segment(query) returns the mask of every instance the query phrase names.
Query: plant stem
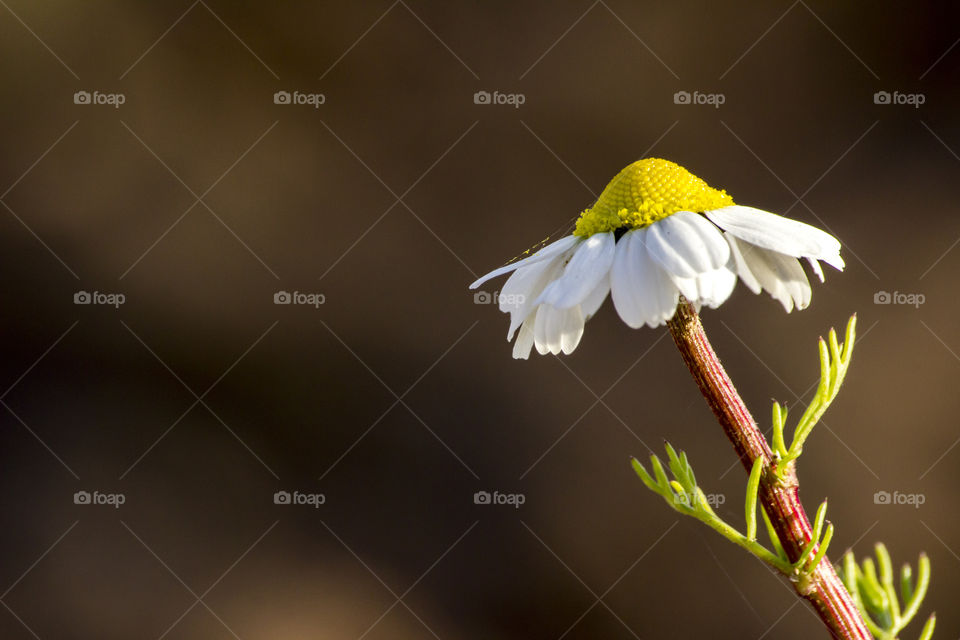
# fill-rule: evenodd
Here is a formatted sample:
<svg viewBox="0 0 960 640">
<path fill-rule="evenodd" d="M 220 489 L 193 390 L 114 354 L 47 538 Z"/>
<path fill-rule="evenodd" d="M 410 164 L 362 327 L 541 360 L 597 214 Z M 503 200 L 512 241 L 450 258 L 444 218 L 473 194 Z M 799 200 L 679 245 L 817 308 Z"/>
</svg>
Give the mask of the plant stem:
<svg viewBox="0 0 960 640">
<path fill-rule="evenodd" d="M 706 335 L 696 310 L 682 297 L 675 315 L 668 323 L 672 336 L 697 384 L 731 442 L 744 467 L 749 472 L 758 458 L 763 459 L 763 470 L 760 477 L 759 499 L 770 519 L 790 562 L 796 562 L 813 536 L 812 526 L 799 498 L 799 486 L 793 462 L 778 476 L 775 469 L 776 461 L 766 440 L 721 364 Z M 861 615 L 827 557 L 818 564 L 809 581 L 793 581 L 797 593 L 811 604 L 834 638 L 849 640 L 873 640 Z"/>
</svg>

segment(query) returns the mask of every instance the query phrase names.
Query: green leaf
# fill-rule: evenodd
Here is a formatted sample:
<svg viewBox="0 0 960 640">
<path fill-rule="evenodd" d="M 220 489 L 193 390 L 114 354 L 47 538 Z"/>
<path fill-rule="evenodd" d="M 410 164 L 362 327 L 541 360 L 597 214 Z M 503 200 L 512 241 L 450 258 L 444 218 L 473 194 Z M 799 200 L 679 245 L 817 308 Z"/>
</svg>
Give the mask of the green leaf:
<svg viewBox="0 0 960 640">
<path fill-rule="evenodd" d="M 907 604 L 912 598 L 914 591 L 914 587 L 912 581 L 912 568 L 909 563 L 904 563 L 901 570 L 900 592 L 902 601 Z"/>
<path fill-rule="evenodd" d="M 857 564 L 852 552 L 845 554 L 841 573 L 846 588 L 850 592 L 854 602 L 863 615 L 868 628 L 877 640 L 897 640 L 899 634 L 915 617 L 929 586 L 930 578 L 930 560 L 924 553 L 920 555 L 915 585 L 913 569 L 907 564 L 902 567 L 899 578 L 900 588 L 899 599 L 894 585 L 895 579 L 892 562 L 888 551 L 881 542 L 875 545 L 876 564 L 872 558 L 865 558 L 861 565 Z M 919 637 L 930 640 L 935 623 L 935 616 L 930 616 Z M 829 525 L 823 542 L 831 535 Z"/>
<path fill-rule="evenodd" d="M 788 451 L 785 444 L 784 437 L 784 429 L 787 416 L 787 412 L 786 407 L 782 407 L 778 402 L 774 402 L 772 413 L 773 436 L 772 437 L 773 449 L 781 458 L 787 455 Z"/>
<path fill-rule="evenodd" d="M 675 499 L 675 503 L 686 506 L 693 507 L 693 501 L 687 493 L 683 485 L 679 481 L 671 480 L 670 485 L 676 497 Z"/>
<path fill-rule="evenodd" d="M 801 455 L 805 441 L 837 395 L 844 379 L 851 359 L 855 337 L 856 315 L 848 322 L 844 344 L 838 343 L 836 330 L 831 329 L 826 340 L 822 338 L 818 341 L 818 349 L 820 360 L 820 379 L 815 395 L 801 417 L 795 429 L 792 441 L 786 454 L 781 454 L 782 464 L 778 466 L 778 472 L 782 474 L 787 468 L 789 463 Z M 779 450 L 778 438 L 783 438 L 774 427 L 774 449 Z M 774 416 L 775 424 L 778 418 Z"/>
<path fill-rule="evenodd" d="M 777 556 L 755 540 L 756 520 L 755 511 L 756 497 L 759 484 L 759 472 L 763 463 L 762 459 L 757 461 L 756 472 L 751 474 L 754 485 L 748 496 L 748 502 L 752 494 L 754 503 L 752 531 L 753 539 L 749 538 L 721 519 L 713 510 L 703 490 L 697 485 L 692 466 L 685 452 L 678 453 L 669 443 L 665 443 L 669 468 L 674 477 L 670 480 L 660 459 L 655 455 L 650 456 L 653 474 L 649 473 L 639 461 L 632 459 L 631 463 L 636 473 L 650 490 L 660 495 L 672 509 L 699 520 L 727 539 L 785 574 L 789 574 L 792 568 L 776 540 Z"/>
<path fill-rule="evenodd" d="M 674 476 L 681 484 L 685 489 L 690 487 L 689 479 L 684 465 L 673 447 L 669 443 L 665 443 L 665 448 L 667 452 L 669 461 L 669 467 Z"/>
<path fill-rule="evenodd" d="M 680 462 L 684 469 L 688 487 L 696 487 L 697 485 L 696 478 L 693 469 L 688 460 L 686 452 L 682 451 L 680 453 Z"/>
<path fill-rule="evenodd" d="M 904 610 L 902 616 L 904 620 L 904 625 L 914 618 L 927 592 L 930 581 L 931 567 L 929 557 L 922 553 L 918 560 L 918 573 L 916 589 L 910 598 L 904 601 Z"/>
<path fill-rule="evenodd" d="M 756 541 L 757 520 L 756 507 L 757 503 L 760 479 L 763 467 L 764 459 L 759 456 L 754 462 L 747 484 L 745 506 L 746 530 L 746 536 L 748 540 Z"/>
<path fill-rule="evenodd" d="M 768 536 L 777 555 L 783 561 L 789 562 L 788 557 L 783 548 L 775 530 L 766 512 L 765 508 L 761 505 L 760 512 L 765 523 Z"/>
<path fill-rule="evenodd" d="M 804 547 L 801 555 L 796 562 L 793 563 L 794 569 L 799 573 L 807 573 L 806 569 L 805 569 L 807 561 L 810 557 L 816 545 L 816 539 L 811 539 Z"/>
<path fill-rule="evenodd" d="M 712 508 L 703 491 L 698 487 L 694 488 L 695 493 L 697 508 L 701 511 L 712 516 L 716 517 L 715 513 Z"/>
<path fill-rule="evenodd" d="M 656 455 L 651 455 L 650 459 L 660 492 L 665 495 L 671 492 L 670 488 L 669 481 L 663 468 L 662 464 Z"/>
<path fill-rule="evenodd" d="M 831 396 L 835 396 L 837 390 L 839 369 L 842 365 L 840 347 L 838 343 L 836 330 L 831 328 L 828 336 L 830 353 L 831 375 L 831 382 L 829 392 Z"/>
<path fill-rule="evenodd" d="M 889 615 L 895 623 L 900 620 L 900 610 L 899 603 L 894 585 L 892 563 L 888 552 L 885 546 L 881 543 L 875 544 L 875 554 L 878 561 L 879 575 L 880 581 L 886 595 L 886 600 L 888 604 Z"/>
<path fill-rule="evenodd" d="M 631 458 L 631 465 L 636 473 L 647 487 L 654 492 L 658 492 L 659 487 L 657 485 L 656 481 L 651 477 L 642 464 L 635 458 Z"/>
<path fill-rule="evenodd" d="M 859 601 L 859 591 L 857 587 L 857 567 L 855 557 L 852 551 L 848 551 L 843 558 L 843 564 L 840 572 L 844 583 L 849 593 L 854 597 L 855 601 Z"/>
<path fill-rule="evenodd" d="M 875 546 L 875 550 L 878 561 L 879 572 L 880 580 L 882 584 L 892 583 L 893 576 L 891 559 L 885 545 L 878 543 Z"/>
<path fill-rule="evenodd" d="M 865 597 L 864 601 L 868 608 L 879 613 L 884 611 L 888 608 L 887 596 L 880 583 L 877 577 L 875 565 L 872 559 L 866 558 L 862 564 L 862 572 L 859 583 L 862 593 Z"/>
<path fill-rule="evenodd" d="M 826 553 L 834 533 L 834 526 L 828 522 L 826 531 L 816 553 L 810 563 L 810 568 L 807 570 L 811 573 L 816 570 L 817 567 L 822 560 Z"/>
<path fill-rule="evenodd" d="M 813 540 L 816 541 L 820 539 L 822 532 L 822 530 L 825 519 L 827 507 L 827 500 L 824 500 L 818 508 L 815 518 L 813 537 Z"/>
<path fill-rule="evenodd" d="M 918 640 L 928 640 L 932 637 L 936 622 L 936 614 L 931 614 L 922 630 Z"/>
</svg>

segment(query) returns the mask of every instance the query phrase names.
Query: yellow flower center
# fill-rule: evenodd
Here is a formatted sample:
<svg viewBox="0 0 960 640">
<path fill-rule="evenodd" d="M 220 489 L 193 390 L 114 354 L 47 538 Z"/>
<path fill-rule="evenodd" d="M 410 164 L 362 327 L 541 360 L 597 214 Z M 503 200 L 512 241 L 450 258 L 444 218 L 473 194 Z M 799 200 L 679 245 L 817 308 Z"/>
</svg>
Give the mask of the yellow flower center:
<svg viewBox="0 0 960 640">
<path fill-rule="evenodd" d="M 574 235 L 586 238 L 597 233 L 645 227 L 679 211 L 690 211 L 699 213 L 735 204 L 725 191 L 713 189 L 704 181 L 677 164 L 663 159 L 647 158 L 633 163 L 622 170 L 606 187 L 593 207 L 582 212 L 576 224 Z"/>
</svg>

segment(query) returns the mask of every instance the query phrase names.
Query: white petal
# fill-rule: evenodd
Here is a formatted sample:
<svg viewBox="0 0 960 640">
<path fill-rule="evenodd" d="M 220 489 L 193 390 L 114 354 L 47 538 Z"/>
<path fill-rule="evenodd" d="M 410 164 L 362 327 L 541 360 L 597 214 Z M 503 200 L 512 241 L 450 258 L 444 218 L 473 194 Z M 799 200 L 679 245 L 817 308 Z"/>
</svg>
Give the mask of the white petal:
<svg viewBox="0 0 960 640">
<path fill-rule="evenodd" d="M 824 273 L 817 259 L 808 257 L 807 260 L 815 274 L 817 275 L 821 283 L 825 281 Z"/>
<path fill-rule="evenodd" d="M 797 259 L 791 256 L 747 244 L 741 243 L 740 248 L 747 265 L 762 287 L 775 299 L 781 302 L 788 314 L 796 304 L 797 309 L 805 309 L 809 304 L 812 293 L 811 288 L 802 267 Z"/>
<path fill-rule="evenodd" d="M 729 248 L 723 237 L 722 232 L 702 215 L 687 211 L 679 211 L 670 216 L 694 229 L 699 235 L 703 243 L 706 256 L 711 269 L 718 269 L 725 266 L 728 262 L 730 253 Z"/>
<path fill-rule="evenodd" d="M 645 324 L 655 327 L 665 323 L 673 314 L 677 306 L 679 294 L 676 287 L 669 278 L 656 264 L 650 255 L 647 244 L 650 227 L 628 232 L 618 242 L 614 265 L 611 271 L 611 289 L 613 301 L 619 315 L 629 327 L 638 328 Z"/>
<path fill-rule="evenodd" d="M 547 306 L 542 305 L 537 308 L 534 323 L 534 342 L 536 350 L 540 355 L 544 355 L 550 352 L 546 337 L 546 326 L 549 313 Z"/>
<path fill-rule="evenodd" d="M 762 286 L 756 277 L 751 271 L 744 257 L 739 244 L 735 237 L 728 233 L 724 233 L 725 238 L 729 244 L 736 268 L 736 272 L 747 287 L 755 294 L 759 294 L 762 290 Z"/>
<path fill-rule="evenodd" d="M 547 305 L 540 305 L 537 309 L 537 314 L 534 327 L 535 343 L 538 352 L 542 355 L 548 353 L 559 354 L 561 349 L 561 328 L 563 317 L 563 312 Z"/>
<path fill-rule="evenodd" d="M 697 281 L 697 277 L 681 278 L 670 274 L 669 277 L 682 296 L 692 303 L 697 303 L 699 298 L 699 290 Z"/>
<path fill-rule="evenodd" d="M 647 233 L 646 229 L 628 231 L 618 240 L 614 263 L 610 274 L 612 298 L 615 308 L 623 321 L 632 328 L 639 328 L 645 324 L 646 310 L 642 295 L 649 287 L 649 274 L 644 272 L 643 263 L 647 260 L 634 250 L 634 242 L 643 242 L 643 236 Z"/>
<path fill-rule="evenodd" d="M 581 312 L 581 308 L 578 306 L 570 309 L 562 310 L 562 318 L 560 328 L 560 339 L 561 349 L 564 354 L 568 355 L 573 352 L 578 345 L 584 332 L 584 319 Z"/>
<path fill-rule="evenodd" d="M 697 301 L 711 308 L 716 309 L 727 300 L 734 290 L 737 278 L 731 267 L 722 267 L 713 271 L 702 274 L 697 278 L 697 284 L 699 296 Z"/>
<path fill-rule="evenodd" d="M 515 331 L 536 308 L 535 300 L 549 283 L 560 276 L 567 253 L 563 253 L 557 256 L 523 267 L 514 272 L 508 279 L 500 292 L 499 307 L 502 312 L 511 313 L 511 320 L 507 340 L 511 340 Z"/>
<path fill-rule="evenodd" d="M 534 344 L 534 330 L 533 325 L 534 321 L 533 316 L 529 316 L 523 323 L 513 348 L 513 358 L 518 359 L 528 359 L 531 350 Z"/>
<path fill-rule="evenodd" d="M 531 256 L 494 270 L 480 278 L 471 284 L 469 288 L 473 290 L 488 280 L 503 274 L 508 273 L 517 269 L 561 254 L 575 246 L 581 242 L 582 238 L 570 235 L 556 241 L 539 250 L 538 252 Z"/>
<path fill-rule="evenodd" d="M 595 314 L 606 298 L 610 291 L 610 279 L 609 275 L 603 278 L 597 286 L 580 305 L 581 311 L 584 321 L 588 320 Z"/>
<path fill-rule="evenodd" d="M 712 270 L 724 265 L 729 255 L 729 250 L 725 243 L 714 241 L 722 239 L 716 229 L 705 220 L 690 212 L 678 212 L 653 224 L 648 227 L 647 242 L 651 254 L 668 273 L 685 278 L 695 277 L 700 273 Z"/>
<path fill-rule="evenodd" d="M 613 232 L 596 233 L 580 244 L 566 266 L 561 277 L 549 284 L 537 299 L 536 304 L 547 304 L 557 309 L 568 309 L 580 305 L 608 273 L 613 262 L 615 250 L 615 240 Z"/>
<path fill-rule="evenodd" d="M 735 205 L 705 212 L 705 215 L 718 226 L 740 239 L 760 247 L 795 257 L 815 258 L 826 262 L 839 270 L 843 270 L 845 264 L 839 254 L 841 246 L 838 240 L 828 233 L 810 225 L 755 208 Z"/>
<path fill-rule="evenodd" d="M 549 353 L 556 355 L 562 352 L 569 355 L 576 347 L 582 336 L 584 325 L 583 319 L 579 307 L 560 310 L 547 305 L 540 305 L 537 309 L 536 319 L 534 323 L 534 342 L 538 352 L 542 355 Z"/>
<path fill-rule="evenodd" d="M 679 290 L 681 294 L 699 310 L 701 305 L 705 305 L 711 308 L 717 308 L 730 297 L 735 287 L 737 276 L 735 272 L 736 267 L 735 260 L 732 256 L 727 265 L 718 269 L 704 272 L 693 278 L 679 278 L 675 276 L 669 277 Z"/>
</svg>

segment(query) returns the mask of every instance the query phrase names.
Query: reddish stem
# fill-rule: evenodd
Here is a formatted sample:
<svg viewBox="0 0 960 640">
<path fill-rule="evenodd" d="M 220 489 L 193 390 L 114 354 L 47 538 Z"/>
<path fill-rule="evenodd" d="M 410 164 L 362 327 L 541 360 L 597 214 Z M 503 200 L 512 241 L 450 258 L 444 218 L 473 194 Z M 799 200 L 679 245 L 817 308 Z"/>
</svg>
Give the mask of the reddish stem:
<svg viewBox="0 0 960 640">
<path fill-rule="evenodd" d="M 773 455 L 766 440 L 721 364 L 706 335 L 696 311 L 688 302 L 682 300 L 675 315 L 668 323 L 672 336 L 697 384 L 734 447 L 748 473 L 758 457 L 764 459 L 758 499 L 766 511 L 790 561 L 796 562 L 813 536 L 813 530 L 799 497 L 798 480 L 792 463 L 780 478 L 775 472 Z M 873 640 L 861 615 L 828 558 L 824 555 L 808 583 L 794 582 L 797 593 L 811 604 L 834 638 L 849 640 Z"/>
</svg>

